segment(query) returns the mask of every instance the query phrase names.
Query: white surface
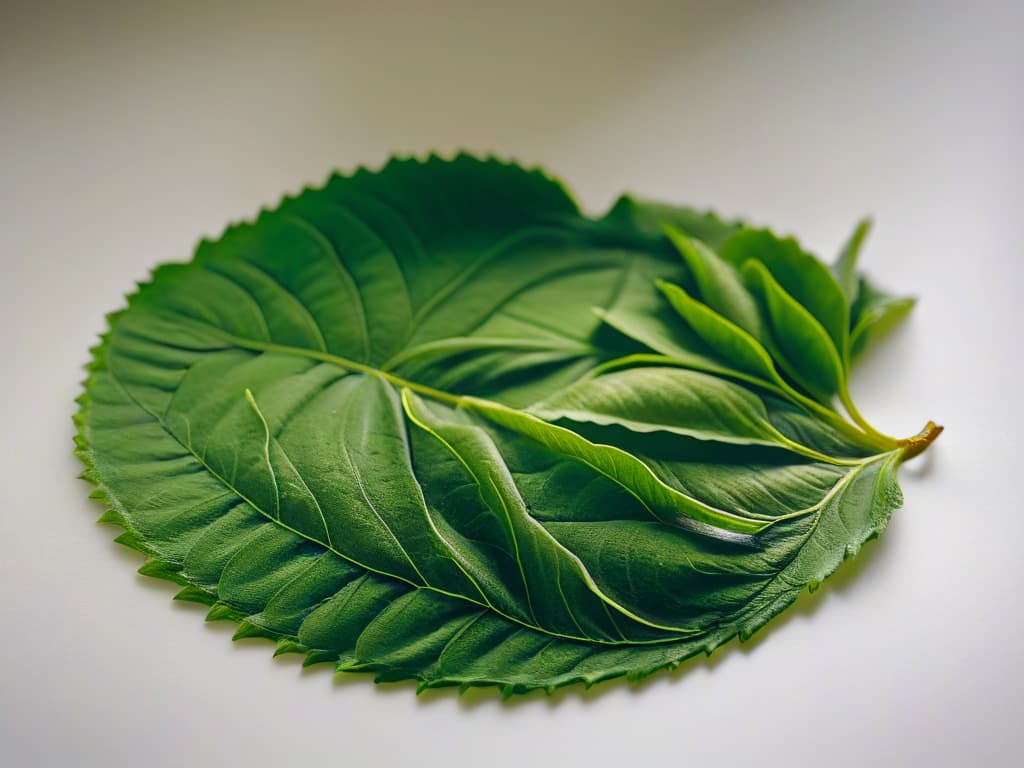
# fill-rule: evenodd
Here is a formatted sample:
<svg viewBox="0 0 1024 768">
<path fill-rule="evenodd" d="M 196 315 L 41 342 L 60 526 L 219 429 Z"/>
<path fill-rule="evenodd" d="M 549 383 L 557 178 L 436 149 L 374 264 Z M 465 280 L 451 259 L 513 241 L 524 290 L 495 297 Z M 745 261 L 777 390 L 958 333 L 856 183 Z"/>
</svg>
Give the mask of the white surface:
<svg viewBox="0 0 1024 768">
<path fill-rule="evenodd" d="M 1022 526 L 1019 486 L 1021 310 L 1022 110 L 1021 6 L 1012 4 L 724 3 L 588 3 L 551 11 L 541 4 L 394 6 L 362 2 L 216 11 L 202 4 L 25 4 L 0 10 L 0 320 L 7 342 L 0 388 L 0 451 L 5 481 L 0 526 L 0 763 L 11 766 L 246 765 L 490 765 L 999 766 L 1018 759 L 1024 668 L 1020 663 Z M 618 684 L 501 704 L 492 694 L 413 696 L 409 685 L 378 687 L 359 677 L 337 684 L 325 668 L 306 672 L 255 640 L 232 645 L 227 625 L 203 625 L 201 610 L 169 602 L 172 589 L 133 573 L 141 560 L 113 544 L 70 454 L 73 404 L 87 350 L 122 296 L 158 262 L 188 258 L 194 242 L 338 167 L 381 163 L 390 152 L 462 147 L 540 163 L 567 180 L 587 207 L 597 212 L 622 189 L 745 215 L 796 234 L 821 253 L 833 254 L 858 215 L 873 212 L 877 225 L 862 262 L 881 284 L 922 296 L 912 320 L 871 356 L 854 379 L 862 410 L 887 431 L 910 434 L 931 417 L 948 427 L 928 457 L 901 471 L 906 500 L 883 540 L 756 639 L 635 687 Z"/>
</svg>

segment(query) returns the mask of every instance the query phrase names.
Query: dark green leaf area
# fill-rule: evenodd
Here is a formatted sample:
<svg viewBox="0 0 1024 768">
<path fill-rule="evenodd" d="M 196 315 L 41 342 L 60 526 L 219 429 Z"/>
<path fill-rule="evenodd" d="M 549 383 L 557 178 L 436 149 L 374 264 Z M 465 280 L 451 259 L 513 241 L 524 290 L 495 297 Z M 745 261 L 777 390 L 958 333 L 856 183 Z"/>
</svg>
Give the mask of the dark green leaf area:
<svg viewBox="0 0 1024 768">
<path fill-rule="evenodd" d="M 896 497 L 891 458 L 873 460 L 840 477 L 811 514 L 768 529 L 757 548 L 656 523 L 637 500 L 585 465 L 530 444 L 526 438 L 442 406 L 430 405 L 435 430 L 465 430 L 463 441 L 446 446 L 406 421 L 415 467 L 439 530 L 450 542 L 461 535 L 461 562 L 487 593 L 487 576 L 510 587 L 487 596 L 510 607 L 553 577 L 566 591 L 581 583 L 570 566 L 513 577 L 517 541 L 522 563 L 553 543 L 574 555 L 604 593 L 604 620 L 586 613 L 586 599 L 574 603 L 570 621 L 594 631 L 603 625 L 646 637 L 626 642 L 621 635 L 584 643 L 483 605 L 482 593 L 450 594 L 372 570 L 316 540 L 325 536 L 285 524 L 205 471 L 200 444 L 207 447 L 207 463 L 214 445 L 205 440 L 189 449 L 136 401 L 108 370 L 96 370 L 83 434 L 93 444 L 118 443 L 126 450 L 87 454 L 114 510 L 108 518 L 126 527 L 128 542 L 162 563 L 175 579 L 194 586 L 215 605 L 215 615 L 238 618 L 278 639 L 282 649 L 307 652 L 311 661 L 334 661 L 342 668 L 375 670 L 385 679 L 416 678 L 428 685 L 500 683 L 521 690 L 651 671 L 717 645 L 737 633 L 752 631 L 792 600 L 804 585 L 825 577 L 846 554 L 883 528 Z M 451 461 L 476 466 L 489 443 L 500 448 L 511 484 L 494 497 Z M 536 537 L 517 537 L 490 519 L 514 500 L 506 494 L 517 493 L 528 513 L 521 521 L 536 528 Z M 359 374 L 336 380 L 330 389 L 392 402 L 386 385 Z M 612 607 L 627 598 L 646 622 L 690 620 L 696 632 L 658 631 Z M 721 468 L 692 461 L 677 473 L 695 485 Z M 328 520 L 351 521 L 350 511 L 368 501 L 359 494 L 330 509 Z M 398 531 L 407 552 L 432 535 L 423 524 Z M 537 594 L 531 609 L 553 624 L 568 618 Z M 790 507 L 815 496 L 814 488 L 792 484 Z M 418 566 L 436 580 L 445 572 L 425 558 Z M 325 461 L 307 472 L 307 482 L 327 471 Z M 277 425 L 276 411 L 268 405 L 267 423 Z M 381 525 L 375 533 L 383 541 L 391 536 Z M 823 471 L 818 488 L 830 485 Z"/>
<path fill-rule="evenodd" d="M 866 445 L 856 434 L 839 433 L 830 425 L 810 415 L 804 410 L 783 399 L 776 394 L 763 393 L 762 396 L 767 408 L 769 419 L 774 427 L 787 438 L 795 443 L 805 446 L 826 455 L 836 457 L 865 458 L 877 452 L 877 448 Z"/>
<path fill-rule="evenodd" d="M 760 261 L 751 261 L 744 264 L 743 272 L 751 289 L 762 301 L 767 308 L 771 326 L 773 346 L 779 350 L 778 361 L 789 376 L 823 403 L 828 403 L 844 386 L 846 375 L 841 352 L 819 321 L 782 286 Z"/>
<path fill-rule="evenodd" d="M 211 605 L 210 617 L 239 620 L 238 637 L 263 636 L 341 670 L 373 670 L 381 680 L 417 679 L 424 686 L 500 684 L 507 693 L 649 673 L 756 630 L 882 530 L 898 500 L 895 452 L 873 454 L 836 413 L 793 390 L 792 381 L 814 395 L 829 394 L 836 310 L 804 253 L 708 215 L 624 199 L 602 220 L 584 217 L 561 186 L 537 171 L 461 156 L 453 160 L 399 161 L 306 192 L 200 246 L 192 263 L 161 266 L 116 316 L 95 354 L 77 418 L 79 453 L 124 542 L 147 555 L 142 571 L 181 583 L 181 598 Z M 855 352 L 899 306 L 861 282 L 856 306 L 840 318 Z"/>
<path fill-rule="evenodd" d="M 814 256 L 802 250 L 794 239 L 779 239 L 767 230 L 744 229 L 725 242 L 719 252 L 722 259 L 741 270 L 751 261 L 762 264 L 775 282 L 819 322 L 837 349 L 842 350 L 845 344 L 849 315 L 849 306 L 841 288 L 827 267 Z"/>
<path fill-rule="evenodd" d="M 704 243 L 713 248 L 717 248 L 744 227 L 741 222 L 724 220 L 714 213 L 666 204 L 625 194 L 617 200 L 601 223 L 614 225 L 616 230 L 631 233 L 633 237 L 646 237 L 652 240 L 663 240 L 666 228 L 683 233 Z"/>
<path fill-rule="evenodd" d="M 628 291 L 653 292 L 652 279 L 630 279 L 631 274 L 685 277 L 682 266 L 663 251 L 621 250 L 607 234 L 590 232 L 561 188 L 540 176 L 495 163 L 461 158 L 453 162 L 393 163 L 382 173 L 335 179 L 322 190 L 307 191 L 251 224 L 235 226 L 215 243 L 203 242 L 191 266 L 165 269 L 138 300 L 176 326 L 197 323 L 215 326 L 225 342 L 263 351 L 270 344 L 344 358 L 450 391 L 521 403 L 572 379 L 620 350 L 602 346 L 601 322 L 592 309 L 628 299 Z"/>
<path fill-rule="evenodd" d="M 672 303 L 692 323 L 691 309 L 696 305 L 705 307 L 710 313 L 721 317 L 759 341 L 767 343 L 768 337 L 762 312 L 756 301 L 744 285 L 740 271 L 700 241 L 693 239 L 674 229 L 669 229 L 668 234 L 693 276 L 702 304 L 692 300 Z M 673 286 L 681 295 L 674 298 L 670 293 L 668 298 L 690 299 L 680 288 Z M 720 338 L 706 339 L 715 349 L 720 344 Z M 694 324 L 699 334 L 700 330 L 699 324 Z"/>
</svg>

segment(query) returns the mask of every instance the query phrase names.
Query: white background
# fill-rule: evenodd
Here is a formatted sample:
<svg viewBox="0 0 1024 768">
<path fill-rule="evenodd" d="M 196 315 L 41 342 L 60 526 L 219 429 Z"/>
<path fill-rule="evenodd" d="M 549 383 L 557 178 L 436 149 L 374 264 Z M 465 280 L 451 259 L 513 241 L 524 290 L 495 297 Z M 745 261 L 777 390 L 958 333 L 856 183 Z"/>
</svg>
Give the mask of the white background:
<svg viewBox="0 0 1024 768">
<path fill-rule="evenodd" d="M 5 339 L 0 381 L 0 460 L 3 470 L 0 554 L 0 763 L 10 766 L 371 765 L 990 766 L 1019 764 L 1024 673 L 1020 658 L 1022 553 L 1020 373 L 1024 117 L 1021 6 L 1010 3 L 633 3 L 319 3 L 222 9 L 206 3 L 3 3 L 0 14 L 0 320 Z M 885 537 L 756 638 L 638 686 L 613 684 L 502 703 L 491 693 L 413 695 L 410 685 L 374 686 L 365 678 L 334 680 L 326 667 L 303 672 L 293 658 L 272 660 L 264 642 L 231 643 L 228 625 L 203 625 L 201 609 L 170 602 L 172 588 L 133 573 L 141 558 L 113 544 L 71 454 L 71 415 L 83 364 L 107 313 L 157 262 L 187 259 L 195 242 L 337 168 L 381 164 L 390 153 L 465 148 L 541 164 L 569 182 L 587 209 L 598 213 L 623 189 L 745 216 L 798 236 L 831 258 L 859 215 L 876 216 L 862 265 L 883 285 L 922 297 L 912 319 L 869 357 L 853 381 L 862 410 L 887 431 L 910 435 L 931 417 L 948 428 L 929 454 L 901 471 L 906 500 Z"/>
</svg>

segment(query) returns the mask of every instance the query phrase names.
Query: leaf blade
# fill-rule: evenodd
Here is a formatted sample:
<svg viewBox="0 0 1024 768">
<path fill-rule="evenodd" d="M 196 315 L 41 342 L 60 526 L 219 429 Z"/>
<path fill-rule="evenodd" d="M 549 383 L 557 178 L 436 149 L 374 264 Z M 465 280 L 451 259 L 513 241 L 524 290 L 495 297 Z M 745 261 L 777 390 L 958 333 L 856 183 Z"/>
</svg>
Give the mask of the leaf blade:
<svg viewBox="0 0 1024 768">
<path fill-rule="evenodd" d="M 744 265 L 743 272 L 751 284 L 760 294 L 768 307 L 774 339 L 782 355 L 779 360 L 785 367 L 788 374 L 799 382 L 812 394 L 824 402 L 841 390 L 845 380 L 845 374 L 839 353 L 828 334 L 812 315 L 781 286 L 762 263 L 750 260 Z"/>
<path fill-rule="evenodd" d="M 779 449 L 794 441 L 844 447 L 850 443 L 817 415 L 750 395 L 710 334 L 693 334 L 665 302 L 655 281 L 688 285 L 711 251 L 680 260 L 661 230 L 667 222 L 714 243 L 736 235 L 737 224 L 651 205 L 590 223 L 558 182 L 505 164 L 460 156 L 452 160 L 396 161 L 379 173 L 338 178 L 201 247 L 193 264 L 160 268 L 117 317 L 94 356 L 78 416 L 78 452 L 111 510 L 104 518 L 127 529 L 119 540 L 146 554 L 145 573 L 185 585 L 181 597 L 211 605 L 210 618 L 241 621 L 236 637 L 271 637 L 280 652 L 304 652 L 307 663 L 334 662 L 340 670 L 373 670 L 380 680 L 416 679 L 423 687 L 499 685 L 506 694 L 648 673 L 754 631 L 883 527 L 899 498 L 893 475 L 900 453 L 873 456 L 855 446 L 841 466 Z M 577 433 L 518 409 L 528 404 L 572 401 L 577 414 L 605 414 Z M 437 403 L 424 409 L 433 429 L 423 430 L 397 396 L 403 387 Z M 650 374 L 644 344 L 704 372 L 665 368 Z M 603 397 L 598 385 L 618 378 L 633 401 Z M 706 305 L 682 292 L 675 302 L 697 317 Z M 438 437 L 471 435 L 452 453 Z M 508 527 L 495 526 L 494 508 L 508 507 Z M 869 308 L 864 333 L 878 326 Z M 699 383 L 688 396 L 680 382 Z M 658 389 L 676 391 L 658 403 Z"/>
</svg>

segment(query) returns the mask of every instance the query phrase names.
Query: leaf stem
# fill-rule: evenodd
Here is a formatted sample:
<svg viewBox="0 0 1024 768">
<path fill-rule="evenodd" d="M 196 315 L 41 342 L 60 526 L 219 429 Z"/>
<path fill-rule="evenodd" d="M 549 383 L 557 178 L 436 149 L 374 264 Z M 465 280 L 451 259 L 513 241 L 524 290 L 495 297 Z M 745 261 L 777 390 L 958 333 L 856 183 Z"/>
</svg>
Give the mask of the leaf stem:
<svg viewBox="0 0 1024 768">
<path fill-rule="evenodd" d="M 853 459 L 837 457 L 826 454 L 787 438 L 782 433 L 778 433 L 782 440 L 782 444 L 787 448 L 793 452 L 811 459 L 817 461 L 838 466 L 858 466 L 864 463 L 865 459 Z"/>
<path fill-rule="evenodd" d="M 932 421 L 928 421 L 924 428 L 915 436 L 898 441 L 898 444 L 902 446 L 901 462 L 914 458 L 928 448 L 928 447 L 942 432 L 944 427 L 936 424 Z"/>
<path fill-rule="evenodd" d="M 839 391 L 839 397 L 840 401 L 854 423 L 862 429 L 866 434 L 879 441 L 888 449 L 894 448 L 900 444 L 900 440 L 877 430 L 866 420 L 856 407 L 849 393 L 846 383 L 844 382 Z"/>
</svg>

